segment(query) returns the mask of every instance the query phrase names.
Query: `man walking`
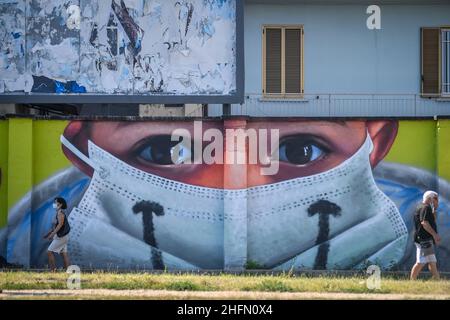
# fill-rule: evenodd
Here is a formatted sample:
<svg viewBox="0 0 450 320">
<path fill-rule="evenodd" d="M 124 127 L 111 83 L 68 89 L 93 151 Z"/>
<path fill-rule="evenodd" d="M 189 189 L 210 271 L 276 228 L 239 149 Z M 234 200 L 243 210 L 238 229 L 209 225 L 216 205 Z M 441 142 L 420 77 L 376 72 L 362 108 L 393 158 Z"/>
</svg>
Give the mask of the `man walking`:
<svg viewBox="0 0 450 320">
<path fill-rule="evenodd" d="M 431 273 L 432 273 L 433 279 L 438 280 L 439 278 L 439 274 L 436 263 L 437 262 L 434 247 L 435 245 L 439 245 L 441 239 L 437 231 L 436 220 L 436 210 L 439 204 L 438 194 L 433 191 L 426 191 L 423 196 L 423 201 L 417 208 L 414 216 L 415 232 L 414 239 L 417 250 L 417 255 L 416 262 L 411 271 L 411 280 L 415 280 L 426 263 Z"/>
</svg>

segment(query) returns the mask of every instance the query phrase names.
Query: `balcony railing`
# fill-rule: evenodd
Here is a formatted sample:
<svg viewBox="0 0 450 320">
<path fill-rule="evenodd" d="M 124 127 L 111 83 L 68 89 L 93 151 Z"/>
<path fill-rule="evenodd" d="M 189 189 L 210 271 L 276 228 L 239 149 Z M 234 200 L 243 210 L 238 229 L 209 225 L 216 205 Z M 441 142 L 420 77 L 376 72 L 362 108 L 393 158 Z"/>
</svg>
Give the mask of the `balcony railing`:
<svg viewBox="0 0 450 320">
<path fill-rule="evenodd" d="M 276 117 L 291 116 L 334 117 L 415 117 L 444 116 L 450 116 L 450 97 L 430 96 L 425 97 L 421 94 L 345 94 L 341 93 L 337 94 L 305 94 L 300 97 L 268 97 L 260 94 L 246 93 L 244 104 L 231 106 L 231 115 L 266 116 Z M 215 116 L 222 115 L 222 111 L 221 106 L 210 106 L 209 116 Z"/>
</svg>

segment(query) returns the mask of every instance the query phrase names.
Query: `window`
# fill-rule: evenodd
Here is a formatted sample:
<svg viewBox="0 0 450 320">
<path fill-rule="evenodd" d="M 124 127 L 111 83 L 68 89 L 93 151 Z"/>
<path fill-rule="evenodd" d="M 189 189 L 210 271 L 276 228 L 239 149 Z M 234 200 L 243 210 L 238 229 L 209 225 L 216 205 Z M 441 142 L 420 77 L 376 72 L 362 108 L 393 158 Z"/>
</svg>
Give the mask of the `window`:
<svg viewBox="0 0 450 320">
<path fill-rule="evenodd" d="M 288 97 L 302 96 L 303 92 L 303 26 L 263 26 L 263 93 L 265 96 Z"/>
<path fill-rule="evenodd" d="M 422 95 L 426 97 L 433 97 L 450 96 L 450 28 L 422 28 L 421 33 L 421 87 Z"/>
<path fill-rule="evenodd" d="M 442 75 L 442 88 L 441 90 L 443 95 L 450 95 L 450 29 L 441 29 L 441 57 L 442 61 L 441 63 L 442 69 L 441 73 Z"/>
</svg>

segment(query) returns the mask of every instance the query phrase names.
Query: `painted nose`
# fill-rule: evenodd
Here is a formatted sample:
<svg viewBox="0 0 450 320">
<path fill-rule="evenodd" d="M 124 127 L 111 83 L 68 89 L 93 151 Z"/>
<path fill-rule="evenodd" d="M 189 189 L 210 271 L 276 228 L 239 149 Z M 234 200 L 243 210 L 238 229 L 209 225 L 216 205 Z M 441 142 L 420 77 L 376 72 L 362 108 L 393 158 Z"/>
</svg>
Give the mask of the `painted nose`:
<svg viewBox="0 0 450 320">
<path fill-rule="evenodd" d="M 223 171 L 224 175 L 223 186 L 226 189 L 239 189 L 262 185 L 274 182 L 271 176 L 261 174 L 261 165 L 257 163 L 250 163 L 249 158 L 249 152 L 248 143 L 238 143 L 233 134 L 227 134 L 227 129 L 230 132 L 245 132 L 247 124 L 246 120 L 224 120 L 224 134 L 224 162 Z"/>
<path fill-rule="evenodd" d="M 246 144 L 236 142 L 235 135 L 229 133 L 238 132 L 237 130 L 245 130 L 246 124 L 246 120 L 225 120 L 224 123 L 224 164 L 223 169 L 224 179 L 223 181 L 225 189 L 235 189 L 248 188 L 247 179 L 248 175 L 246 162 L 247 150 Z"/>
</svg>

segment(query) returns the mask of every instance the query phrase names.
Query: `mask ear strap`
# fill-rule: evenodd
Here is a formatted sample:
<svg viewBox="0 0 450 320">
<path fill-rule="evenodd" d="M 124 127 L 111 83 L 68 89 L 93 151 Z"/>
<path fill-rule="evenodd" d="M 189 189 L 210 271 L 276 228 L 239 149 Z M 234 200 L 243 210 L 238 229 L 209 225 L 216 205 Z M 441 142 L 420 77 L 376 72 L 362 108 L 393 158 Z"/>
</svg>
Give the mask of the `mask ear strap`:
<svg viewBox="0 0 450 320">
<path fill-rule="evenodd" d="M 63 136 L 65 135 L 61 135 L 60 138 L 61 143 L 67 148 L 81 160 L 91 167 L 95 170 L 97 170 L 100 168 L 94 162 L 77 148 L 68 140 Z"/>
<path fill-rule="evenodd" d="M 369 140 L 369 154 L 371 154 L 374 148 L 374 145 L 371 137 L 368 130 L 366 132 L 367 135 L 366 140 Z"/>
</svg>

